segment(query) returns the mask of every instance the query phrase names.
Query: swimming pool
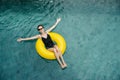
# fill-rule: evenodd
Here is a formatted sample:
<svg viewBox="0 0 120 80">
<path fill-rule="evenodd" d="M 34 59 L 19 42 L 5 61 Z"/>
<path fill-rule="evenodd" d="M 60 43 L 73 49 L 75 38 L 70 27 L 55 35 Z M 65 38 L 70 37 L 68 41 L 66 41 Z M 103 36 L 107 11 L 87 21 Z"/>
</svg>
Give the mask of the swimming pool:
<svg viewBox="0 0 120 80">
<path fill-rule="evenodd" d="M 0 11 L 0 79 L 3 80 L 59 80 L 119 80 L 120 78 L 120 36 L 119 38 L 120 30 L 120 26 L 119 28 L 120 22 L 120 0 L 10 0 L 12 1 L 6 0 L 1 0 L 0 3 L 1 4 Z M 59 17 L 63 19 L 53 31 L 58 33 L 62 35 L 65 39 L 67 44 L 67 48 L 65 53 L 64 58 L 68 65 L 69 66 L 65 70 L 61 70 L 61 69 L 56 61 L 51 61 L 43 59 L 38 55 L 35 49 L 35 44 L 36 40 L 31 41 L 27 41 L 19 43 L 15 40 L 20 37 L 27 37 L 32 36 L 38 34 L 37 29 L 36 29 L 38 24 L 43 24 L 46 30 L 47 29 L 54 24 L 55 20 Z"/>
</svg>

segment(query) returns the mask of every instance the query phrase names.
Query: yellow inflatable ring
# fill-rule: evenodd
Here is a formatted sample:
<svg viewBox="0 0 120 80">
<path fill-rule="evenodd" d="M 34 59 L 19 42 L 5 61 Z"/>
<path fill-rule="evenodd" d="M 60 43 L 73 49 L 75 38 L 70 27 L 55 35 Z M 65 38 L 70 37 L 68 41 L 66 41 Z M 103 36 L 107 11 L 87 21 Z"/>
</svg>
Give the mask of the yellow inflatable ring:
<svg viewBox="0 0 120 80">
<path fill-rule="evenodd" d="M 38 39 L 36 43 L 36 50 L 41 57 L 52 60 L 52 59 L 56 59 L 56 58 L 53 52 L 49 51 L 46 49 L 44 44 L 41 39 Z M 50 35 L 52 39 L 56 44 L 59 48 L 61 51 L 63 55 L 66 49 L 66 43 L 63 37 L 59 34 L 54 32 L 50 32 L 49 35 Z"/>
</svg>

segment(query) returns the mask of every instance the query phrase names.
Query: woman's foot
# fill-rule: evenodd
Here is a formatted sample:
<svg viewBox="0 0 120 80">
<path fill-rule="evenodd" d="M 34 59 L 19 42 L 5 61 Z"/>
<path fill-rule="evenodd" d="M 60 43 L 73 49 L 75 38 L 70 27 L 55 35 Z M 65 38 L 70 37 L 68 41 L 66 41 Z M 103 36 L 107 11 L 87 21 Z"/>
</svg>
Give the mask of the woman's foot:
<svg viewBox="0 0 120 80">
<path fill-rule="evenodd" d="M 64 63 L 64 68 L 68 66 L 66 65 L 68 64 Z"/>
<path fill-rule="evenodd" d="M 64 67 L 64 65 L 61 65 L 62 70 Z"/>
<path fill-rule="evenodd" d="M 64 69 L 68 66 L 67 65 L 66 63 L 60 66 L 62 67 L 60 68 Z"/>
<path fill-rule="evenodd" d="M 65 64 L 61 66 L 62 70 L 66 69 L 67 67 L 67 65 Z"/>
</svg>

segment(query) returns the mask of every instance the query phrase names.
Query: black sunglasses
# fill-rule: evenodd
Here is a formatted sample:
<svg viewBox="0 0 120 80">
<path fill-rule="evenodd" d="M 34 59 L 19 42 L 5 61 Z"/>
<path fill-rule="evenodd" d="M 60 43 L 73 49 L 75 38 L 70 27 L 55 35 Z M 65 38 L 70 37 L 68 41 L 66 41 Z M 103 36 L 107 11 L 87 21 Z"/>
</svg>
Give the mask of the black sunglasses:
<svg viewBox="0 0 120 80">
<path fill-rule="evenodd" d="M 43 27 L 39 29 L 38 27 L 38 31 L 43 29 L 44 27 Z"/>
</svg>

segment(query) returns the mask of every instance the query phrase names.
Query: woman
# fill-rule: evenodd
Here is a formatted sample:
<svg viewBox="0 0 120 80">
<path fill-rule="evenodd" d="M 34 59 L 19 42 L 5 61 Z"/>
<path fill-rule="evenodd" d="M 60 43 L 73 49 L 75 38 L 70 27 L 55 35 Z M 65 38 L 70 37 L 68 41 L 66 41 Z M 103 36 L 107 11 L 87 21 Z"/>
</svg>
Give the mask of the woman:
<svg viewBox="0 0 120 80">
<path fill-rule="evenodd" d="M 45 31 L 43 26 L 42 25 L 38 25 L 37 30 L 38 28 L 38 31 L 42 34 L 39 34 L 35 36 L 28 38 L 19 38 L 17 41 L 19 42 L 27 40 L 31 40 L 41 38 L 43 42 L 44 43 L 47 50 L 54 52 L 56 58 L 62 69 L 63 68 L 67 67 L 67 65 L 64 60 L 62 56 L 62 54 L 60 50 L 56 44 L 55 45 L 51 39 L 50 35 L 48 33 L 54 29 L 61 20 L 61 18 L 58 18 L 56 22 L 52 27 Z"/>
</svg>

